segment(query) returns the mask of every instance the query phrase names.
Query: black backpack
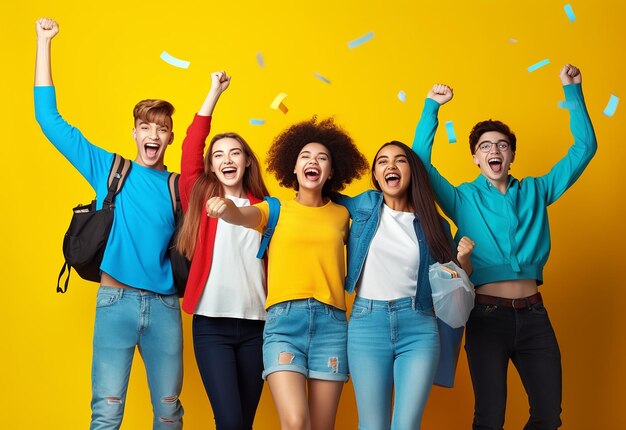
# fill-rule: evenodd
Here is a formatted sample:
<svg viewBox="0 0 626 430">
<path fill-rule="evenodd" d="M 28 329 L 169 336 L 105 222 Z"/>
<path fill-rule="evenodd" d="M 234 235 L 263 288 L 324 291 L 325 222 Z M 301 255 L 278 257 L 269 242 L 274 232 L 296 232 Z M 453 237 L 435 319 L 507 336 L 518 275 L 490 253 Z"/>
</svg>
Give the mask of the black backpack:
<svg viewBox="0 0 626 430">
<path fill-rule="evenodd" d="M 113 222 L 115 197 L 121 190 L 133 164 L 116 153 L 111 166 L 108 181 L 108 192 L 101 209 L 96 211 L 96 199 L 87 205 L 79 205 L 73 209 L 73 216 L 63 241 L 63 252 L 65 260 L 57 280 L 57 292 L 66 293 L 69 282 L 72 267 L 82 279 L 96 282 L 100 282 L 100 267 Z M 182 208 L 178 188 L 178 174 L 172 173 L 168 179 L 176 225 L 176 231 L 169 249 L 176 286 L 180 297 L 184 292 L 190 263 L 187 259 L 175 250 L 175 239 L 182 222 Z M 63 287 L 60 286 L 62 276 L 67 268 L 68 273 Z"/>
</svg>

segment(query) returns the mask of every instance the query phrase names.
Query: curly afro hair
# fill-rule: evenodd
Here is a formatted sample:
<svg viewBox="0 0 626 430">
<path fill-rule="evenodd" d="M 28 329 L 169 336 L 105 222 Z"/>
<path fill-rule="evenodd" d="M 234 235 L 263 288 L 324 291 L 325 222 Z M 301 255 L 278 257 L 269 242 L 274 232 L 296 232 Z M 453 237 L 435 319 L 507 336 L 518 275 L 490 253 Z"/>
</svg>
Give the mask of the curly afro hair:
<svg viewBox="0 0 626 430">
<path fill-rule="evenodd" d="M 332 162 L 333 174 L 331 178 L 327 180 L 321 193 L 326 197 L 331 193 L 340 191 L 353 180 L 361 177 L 369 168 L 367 160 L 358 149 L 347 132 L 335 123 L 333 118 L 328 118 L 318 122 L 315 116 L 310 120 L 301 122 L 293 125 L 276 137 L 268 152 L 267 158 L 268 172 L 272 172 L 281 186 L 298 190 L 299 186 L 296 176 L 293 171 L 298 156 L 303 147 L 309 143 L 319 143 L 325 146 L 330 152 Z"/>
</svg>

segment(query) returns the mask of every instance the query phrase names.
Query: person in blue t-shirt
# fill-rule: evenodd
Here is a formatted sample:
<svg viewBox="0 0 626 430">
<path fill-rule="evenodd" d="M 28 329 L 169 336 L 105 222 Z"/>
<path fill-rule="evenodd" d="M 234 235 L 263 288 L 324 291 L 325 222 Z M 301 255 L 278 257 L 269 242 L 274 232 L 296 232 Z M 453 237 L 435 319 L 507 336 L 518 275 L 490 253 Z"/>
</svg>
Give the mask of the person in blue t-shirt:
<svg viewBox="0 0 626 430">
<path fill-rule="evenodd" d="M 538 288 L 543 282 L 543 268 L 549 256 L 550 242 L 547 207 L 558 199 L 580 176 L 596 152 L 597 146 L 595 135 L 584 101 L 581 85 L 582 78 L 579 69 L 568 64 L 559 71 L 570 116 L 570 128 L 575 141 L 566 154 L 546 175 L 518 180 L 508 173 L 516 155 L 516 137 L 507 125 L 499 121 L 489 120 L 477 123 L 470 134 L 470 148 L 474 162 L 482 172 L 475 180 L 455 187 L 444 178 L 431 163 L 432 145 L 438 122 L 437 115 L 439 107 L 453 98 L 452 88 L 439 84 L 429 91 L 412 147 L 426 165 L 439 205 L 458 227 L 456 238 L 468 235 L 476 242 L 471 259 L 474 268 L 471 278 L 476 287 L 476 304 L 466 325 L 466 350 L 475 396 L 474 429 L 502 429 L 505 415 L 508 365 L 510 360 L 517 369 L 528 396 L 530 416 L 524 429 L 557 429 L 561 424 L 562 372 L 560 350 Z"/>
<path fill-rule="evenodd" d="M 173 140 L 172 123 L 173 106 L 164 100 L 143 100 L 135 106 L 133 135 L 137 148 L 137 154 L 123 187 L 115 201 L 115 215 L 101 266 L 101 282 L 97 295 L 93 348 L 92 376 L 91 429 L 118 429 L 122 421 L 131 366 L 135 349 L 139 349 L 146 368 L 154 414 L 153 428 L 181 429 L 183 410 L 179 398 L 182 385 L 182 332 L 179 302 L 167 249 L 175 229 L 174 213 L 168 181 L 170 175 L 163 162 L 166 150 Z M 52 80 L 50 56 L 51 41 L 60 29 L 54 20 L 43 18 L 36 22 L 37 48 L 34 95 L 36 118 L 47 138 L 87 180 L 96 192 L 97 209 L 101 208 L 107 192 L 108 177 L 114 155 L 90 143 L 79 130 L 67 123 L 57 111 L 55 90 Z"/>
</svg>

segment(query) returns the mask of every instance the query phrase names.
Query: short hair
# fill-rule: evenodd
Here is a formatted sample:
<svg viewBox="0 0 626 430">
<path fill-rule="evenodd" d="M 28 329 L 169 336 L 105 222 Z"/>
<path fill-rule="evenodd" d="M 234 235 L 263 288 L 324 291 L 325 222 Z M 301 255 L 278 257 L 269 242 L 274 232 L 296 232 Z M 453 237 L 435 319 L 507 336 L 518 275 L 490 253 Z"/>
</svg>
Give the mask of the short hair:
<svg viewBox="0 0 626 430">
<path fill-rule="evenodd" d="M 148 123 L 154 123 L 160 125 L 167 125 L 166 120 L 168 117 L 171 122 L 171 126 L 173 129 L 173 122 L 172 115 L 174 114 L 175 110 L 174 106 L 170 103 L 164 100 L 154 99 L 147 99 L 141 101 L 135 105 L 133 112 L 134 120 L 136 125 L 138 119 Z"/>
<path fill-rule="evenodd" d="M 509 140 L 511 152 L 516 152 L 516 137 L 509 127 L 509 126 L 500 121 L 490 119 L 488 120 L 482 121 L 476 124 L 471 131 L 469 137 L 470 150 L 472 154 L 474 154 L 480 138 L 485 132 L 495 131 L 506 135 Z"/>
<path fill-rule="evenodd" d="M 284 131 L 276 137 L 268 152 L 267 159 L 267 170 L 274 174 L 280 185 L 297 191 L 299 187 L 297 177 L 293 172 L 299 154 L 303 147 L 310 143 L 319 143 L 325 146 L 330 152 L 333 172 L 332 177 L 327 180 L 322 190 L 322 195 L 327 196 L 331 193 L 340 191 L 353 180 L 361 177 L 368 169 L 368 163 L 364 155 L 360 152 L 347 132 L 334 122 L 334 118 L 328 118 L 318 122 L 315 115 L 312 119 L 295 124 Z"/>
</svg>

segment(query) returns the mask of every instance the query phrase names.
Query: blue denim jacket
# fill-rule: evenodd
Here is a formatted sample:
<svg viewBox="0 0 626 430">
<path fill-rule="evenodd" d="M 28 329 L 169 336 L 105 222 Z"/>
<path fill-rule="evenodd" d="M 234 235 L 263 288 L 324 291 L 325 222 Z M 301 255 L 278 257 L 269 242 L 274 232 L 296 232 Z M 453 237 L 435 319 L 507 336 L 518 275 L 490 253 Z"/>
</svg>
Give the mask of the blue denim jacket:
<svg viewBox="0 0 626 430">
<path fill-rule="evenodd" d="M 352 219 L 348 245 L 348 265 L 345 283 L 345 290 L 349 293 L 353 293 L 362 270 L 370 245 L 379 225 L 383 202 L 383 195 L 380 191 L 370 190 L 353 197 L 337 194 L 332 195 L 332 200 L 346 207 Z M 416 293 L 416 307 L 420 310 L 428 310 L 433 308 L 432 295 L 428 274 L 429 265 L 435 261 L 431 255 L 423 230 L 420 225 L 419 221 L 416 216 L 414 223 L 415 232 L 420 246 L 420 260 Z M 452 245 L 452 238 L 449 224 L 441 217 L 442 223 Z"/>
</svg>

